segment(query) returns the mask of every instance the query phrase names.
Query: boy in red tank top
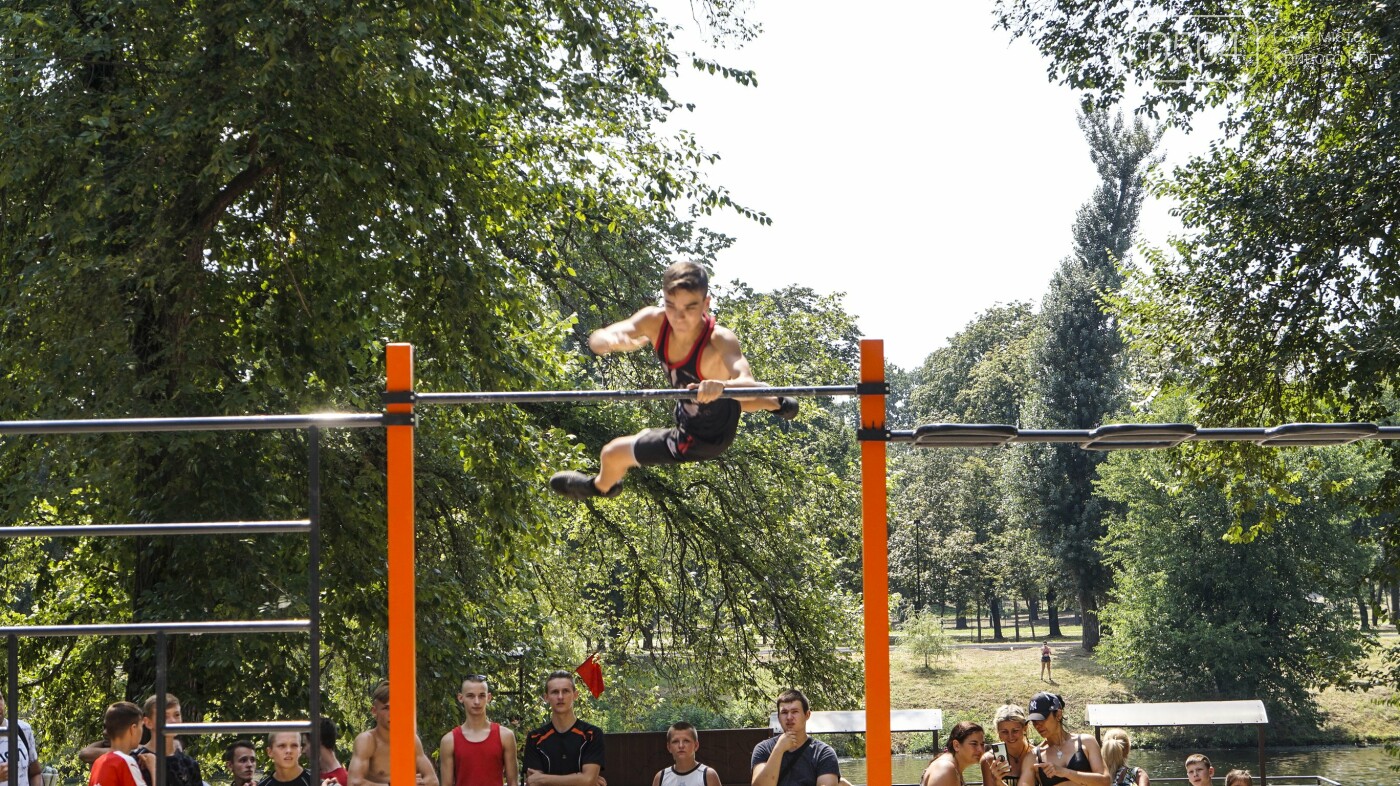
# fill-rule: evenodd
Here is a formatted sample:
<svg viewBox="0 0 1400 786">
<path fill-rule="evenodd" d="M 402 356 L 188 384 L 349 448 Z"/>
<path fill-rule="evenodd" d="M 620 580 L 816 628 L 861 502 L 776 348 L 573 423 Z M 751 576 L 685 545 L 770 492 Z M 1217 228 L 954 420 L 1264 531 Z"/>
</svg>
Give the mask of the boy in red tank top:
<svg viewBox="0 0 1400 786">
<path fill-rule="evenodd" d="M 118 702 L 109 706 L 104 715 L 104 733 L 112 748 L 93 763 L 88 786 L 146 786 L 138 765 L 129 752 L 139 745 L 142 731 L 142 711 L 134 704 L 127 702 Z"/>
<path fill-rule="evenodd" d="M 710 310 L 707 272 L 698 263 L 686 261 L 670 265 L 663 274 L 663 306 L 644 307 L 628 318 L 591 333 L 589 347 L 599 355 L 637 350 L 651 343 L 672 387 L 694 390 L 694 399 L 677 402 L 674 428 L 655 428 L 611 440 L 601 451 L 599 474 L 592 476 L 576 471 L 557 472 L 550 478 L 550 487 L 557 493 L 579 501 L 595 496 L 613 496 L 621 491 L 621 481 L 630 467 L 663 465 L 717 458 L 731 443 L 737 431 L 740 412 L 767 410 L 787 420 L 797 416 L 798 400 L 785 397 L 721 398 L 727 388 L 761 387 L 742 352 L 736 334 L 716 324 Z"/>
<path fill-rule="evenodd" d="M 515 735 L 511 730 L 489 720 L 486 709 L 492 698 L 487 677 L 483 675 L 471 675 L 464 680 L 457 698 L 465 710 L 465 721 L 444 735 L 440 742 L 440 786 L 510 786 L 518 786 L 518 772 Z"/>
</svg>

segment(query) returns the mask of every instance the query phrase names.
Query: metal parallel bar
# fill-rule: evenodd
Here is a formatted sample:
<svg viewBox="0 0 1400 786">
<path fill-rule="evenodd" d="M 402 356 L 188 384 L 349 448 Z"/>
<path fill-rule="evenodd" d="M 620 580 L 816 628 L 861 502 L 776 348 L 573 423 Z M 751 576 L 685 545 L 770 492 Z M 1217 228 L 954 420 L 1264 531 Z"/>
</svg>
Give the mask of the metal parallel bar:
<svg viewBox="0 0 1400 786">
<path fill-rule="evenodd" d="M 694 398 L 694 391 L 686 389 L 656 389 L 650 390 L 522 391 L 518 392 L 467 392 L 417 393 L 414 401 L 418 404 L 512 404 L 591 401 L 664 400 L 678 399 L 685 400 Z M 814 397 L 827 396 L 848 396 L 856 394 L 856 385 L 839 386 L 814 386 L 726 388 L 721 397 L 738 399 L 772 396 Z"/>
<path fill-rule="evenodd" d="M 383 426 L 383 414 L 328 414 L 158 418 L 12 421 L 0 421 L 0 435 L 166 432 L 259 430 L 293 430 L 313 427 L 332 428 L 373 428 Z"/>
<path fill-rule="evenodd" d="M 309 687 L 310 749 L 307 754 L 308 767 L 314 767 L 313 783 L 320 780 L 320 700 L 321 684 L 320 661 L 320 625 L 321 619 L 320 596 L 320 574 L 321 546 L 320 535 L 321 501 L 319 429 L 314 427 L 307 430 L 309 453 L 309 570 L 308 576 L 309 614 Z"/>
<path fill-rule="evenodd" d="M 1198 428 L 1195 434 L 1187 438 L 1187 441 L 1258 441 L 1265 438 L 1267 429 L 1262 428 L 1224 427 L 1222 428 Z"/>
<path fill-rule="evenodd" d="M 890 430 L 888 442 L 905 443 L 912 443 L 915 439 L 915 435 L 913 430 Z"/>
<path fill-rule="evenodd" d="M 248 535 L 307 532 L 311 529 L 309 520 L 287 520 L 280 521 L 128 524 L 52 526 L 20 526 L 0 527 L 0 538 L 41 537 L 155 536 L 188 535 L 216 535 L 225 534 Z"/>
<path fill-rule="evenodd" d="M 180 735 L 240 735 L 244 734 L 257 735 L 286 731 L 302 733 L 310 733 L 313 725 L 308 721 L 239 721 L 235 722 L 217 722 L 169 724 L 166 728 L 167 734 Z"/>
<path fill-rule="evenodd" d="M 18 636 L 14 633 L 9 633 L 7 644 L 7 716 L 6 720 L 8 728 L 6 738 L 9 754 L 7 758 L 11 764 L 8 775 L 8 786 L 19 786 L 19 777 L 18 756 L 19 736 L 18 707 L 19 703 L 18 686 Z M 24 777 L 28 778 L 27 771 Z"/>
<path fill-rule="evenodd" d="M 155 713 L 154 744 L 156 756 L 155 772 L 152 773 L 155 782 L 153 786 L 167 786 L 167 755 L 165 733 L 168 678 L 168 634 L 163 630 L 156 634 L 156 677 L 154 693 L 155 703 Z"/>
<path fill-rule="evenodd" d="M 309 621 L 304 619 L 282 620 L 175 622 L 58 625 L 42 626 L 10 626 L 0 627 L 0 635 L 35 637 L 98 636 L 127 635 L 153 635 L 161 632 L 196 635 L 201 634 L 250 633 L 293 633 L 304 632 L 309 629 Z"/>
<path fill-rule="evenodd" d="M 1075 443 L 1086 442 L 1092 439 L 1092 430 L 1082 429 L 1021 429 L 1017 435 L 1011 441 L 1017 443 Z"/>
</svg>

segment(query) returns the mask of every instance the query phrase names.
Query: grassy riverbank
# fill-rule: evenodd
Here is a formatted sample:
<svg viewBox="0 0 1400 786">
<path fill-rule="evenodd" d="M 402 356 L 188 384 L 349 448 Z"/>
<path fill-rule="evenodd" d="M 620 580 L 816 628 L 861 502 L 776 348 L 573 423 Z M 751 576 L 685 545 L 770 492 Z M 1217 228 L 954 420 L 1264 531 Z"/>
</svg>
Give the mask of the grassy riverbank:
<svg viewBox="0 0 1400 786">
<path fill-rule="evenodd" d="M 1076 643 L 1054 643 L 1053 686 L 1039 680 L 1039 642 L 1017 644 L 956 647 L 940 669 L 926 671 L 921 660 L 896 647 L 891 652 L 892 698 L 895 708 L 941 708 L 944 712 L 944 730 L 961 720 L 973 720 L 988 726 L 996 708 L 1010 699 L 1023 706 L 1037 691 L 1051 689 L 1066 698 L 1068 719 L 1074 728 L 1085 729 L 1082 712 L 1086 703 L 1118 703 L 1138 700 L 1125 685 L 1116 681 Z M 1291 728 L 1287 718 L 1272 718 L 1267 734 L 1270 744 L 1337 744 L 1400 739 L 1400 708 L 1383 704 L 1380 700 L 1394 693 L 1388 689 L 1354 692 L 1329 689 L 1319 694 L 1317 702 L 1329 717 L 1321 729 Z M 1198 727 L 1178 730 L 1135 730 L 1134 739 L 1145 747 L 1253 743 L 1253 729 L 1214 727 Z M 896 747 L 907 752 L 921 752 L 928 735 L 897 735 Z M 1394 644 L 1393 633 L 1386 641 Z"/>
</svg>

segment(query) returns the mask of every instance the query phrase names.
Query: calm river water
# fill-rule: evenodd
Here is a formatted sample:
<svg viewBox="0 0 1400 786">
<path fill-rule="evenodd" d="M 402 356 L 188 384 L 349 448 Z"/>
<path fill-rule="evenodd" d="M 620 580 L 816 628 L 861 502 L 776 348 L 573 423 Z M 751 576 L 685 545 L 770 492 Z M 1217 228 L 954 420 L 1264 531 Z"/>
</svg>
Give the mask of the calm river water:
<svg viewBox="0 0 1400 786">
<path fill-rule="evenodd" d="M 1269 748 L 1266 760 L 1269 776 L 1302 775 L 1320 775 L 1348 786 L 1395 786 L 1400 783 L 1400 773 L 1390 768 L 1400 764 L 1400 760 L 1386 755 L 1383 745 L 1364 748 L 1346 747 L 1324 748 Z M 1183 760 L 1191 751 L 1165 750 L 1133 750 L 1129 762 L 1147 770 L 1155 784 L 1159 778 L 1184 778 Z M 1210 757 L 1217 774 L 1216 783 L 1221 784 L 1227 771 L 1243 767 L 1258 775 L 1257 749 L 1200 750 Z M 895 756 L 893 760 L 893 781 L 897 784 L 917 784 L 931 757 Z M 865 784 L 865 759 L 851 759 L 841 761 L 842 775 L 856 784 Z M 982 780 L 980 770 L 974 766 L 966 771 L 965 777 L 969 782 Z"/>
</svg>

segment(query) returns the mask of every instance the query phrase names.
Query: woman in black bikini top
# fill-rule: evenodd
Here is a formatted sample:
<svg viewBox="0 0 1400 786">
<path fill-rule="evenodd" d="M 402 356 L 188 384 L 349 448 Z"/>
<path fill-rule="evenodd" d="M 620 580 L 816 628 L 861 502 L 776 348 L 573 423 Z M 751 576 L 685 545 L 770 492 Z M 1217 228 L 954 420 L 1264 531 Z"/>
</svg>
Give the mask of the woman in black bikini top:
<svg viewBox="0 0 1400 786">
<path fill-rule="evenodd" d="M 1028 717 L 1044 742 L 1035 748 L 1035 756 L 1022 761 L 1021 783 L 1049 786 L 1071 782 L 1079 786 L 1110 786 L 1110 777 L 1106 772 L 1097 741 L 1092 736 L 1072 733 L 1063 726 L 1063 700 L 1056 694 L 1041 692 L 1030 701 Z"/>
</svg>

